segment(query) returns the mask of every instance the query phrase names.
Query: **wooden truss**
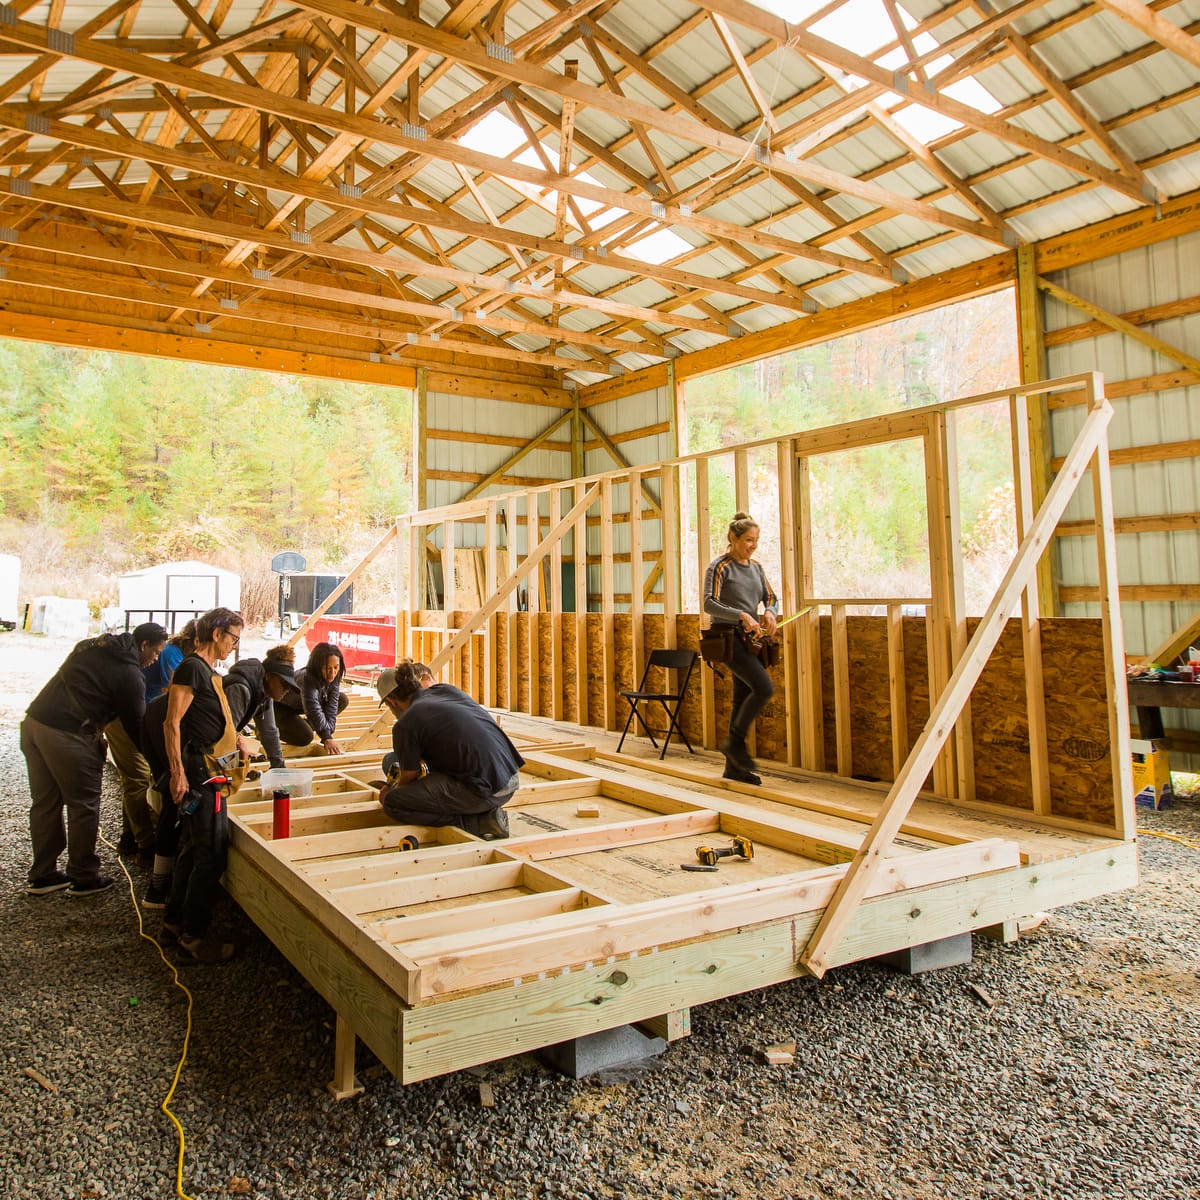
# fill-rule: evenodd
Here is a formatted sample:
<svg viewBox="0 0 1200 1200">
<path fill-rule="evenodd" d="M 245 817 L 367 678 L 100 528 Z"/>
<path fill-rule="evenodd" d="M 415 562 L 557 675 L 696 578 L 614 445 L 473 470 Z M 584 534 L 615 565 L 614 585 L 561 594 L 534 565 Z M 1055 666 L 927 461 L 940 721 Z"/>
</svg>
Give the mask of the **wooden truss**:
<svg viewBox="0 0 1200 1200">
<path fill-rule="evenodd" d="M 413 368 L 560 388 L 565 377 L 583 386 L 692 353 L 742 358 L 741 335 L 774 331 L 795 345 L 811 317 L 930 278 L 943 303 L 973 285 L 944 274 L 947 264 L 975 274 L 980 244 L 1006 251 L 1048 225 L 1071 231 L 1078 254 L 1088 252 L 1079 231 L 1100 213 L 1134 210 L 1150 220 L 1164 200 L 1164 168 L 1198 148 L 1186 135 L 1195 102 L 1195 26 L 1181 27 L 1136 0 L 1109 0 L 1061 14 L 1041 0 L 1003 10 L 949 4 L 913 23 L 889 0 L 880 46 L 848 48 L 819 34 L 828 5 L 792 25 L 743 0 L 665 7 L 610 0 L 447 3 L 433 25 L 420 7 L 312 0 L 276 13 L 245 5 L 196 6 L 144 0 L 95 9 L 69 1 L 0 5 L 0 292 L 9 334 L 411 385 Z M 493 152 L 465 138 L 481 121 L 504 121 L 518 145 Z M 1008 101 L 991 112 L 955 98 L 955 85 L 989 82 Z M 905 122 L 916 111 L 942 122 L 937 137 L 916 136 Z M 664 262 L 644 248 L 647 238 L 671 236 L 675 249 Z M 1089 59 L 1087 69 L 1065 77 L 1052 64 Z M 1100 203 L 1077 216 L 1072 201 L 1095 194 Z M 1124 92 L 1140 97 L 1135 109 L 1109 103 Z M 1158 119 L 1176 106 L 1182 113 L 1174 129 Z"/>
<path fill-rule="evenodd" d="M 569 660 L 563 641 L 575 642 L 576 693 L 582 662 L 601 661 L 600 705 L 539 721 L 541 703 L 503 705 L 528 762 L 509 810 L 512 838 L 487 845 L 457 830 L 397 827 L 382 813 L 373 785 L 390 723 L 362 704 L 352 717 L 350 757 L 318 760 L 313 794 L 294 800 L 289 839 L 272 841 L 270 804 L 249 794 L 236 799 L 228 886 L 235 897 L 400 1079 L 412 1080 L 634 1020 L 679 1033 L 695 1003 L 946 936 L 994 926 L 1011 933 L 1020 915 L 1135 883 L 1127 721 L 1105 450 L 1110 408 L 1094 375 L 793 436 L 769 447 L 779 465 L 786 605 L 812 609 L 789 626 L 781 671 L 785 702 L 777 778 L 761 789 L 718 779 L 711 759 L 673 758 L 660 765 L 608 752 L 616 614 L 613 538 L 622 493 L 633 567 L 625 617 L 638 664 L 652 642 L 692 636 L 671 566 L 651 590 L 637 548 L 656 539 L 669 565 L 683 550 L 681 500 L 699 505 L 709 455 L 582 481 L 525 497 L 526 539 L 517 539 L 516 497 L 482 501 L 410 518 L 397 544 L 420 550 L 420 532 L 436 522 L 450 563 L 459 526 L 483 517 L 489 578 L 497 578 L 502 548 L 508 571 L 474 614 L 447 611 L 439 625 L 400 619 L 399 633 L 439 672 L 492 703 L 504 676 L 510 701 L 521 695 L 538 618 L 544 615 L 549 662 Z M 931 583 L 923 629 L 929 691 L 927 719 L 911 743 L 895 710 L 914 715 L 899 600 L 884 600 L 885 617 L 852 618 L 855 601 L 811 595 L 803 478 L 814 456 L 888 440 L 917 438 L 925 448 L 931 530 Z M 971 627 L 960 608 L 952 425 L 962 408 L 999 401 L 1010 406 L 1019 547 L 986 615 Z M 1073 644 L 1068 725 L 1045 703 L 1061 653 L 1037 613 L 1036 568 L 1053 529 L 1085 474 L 1091 477 L 1103 598 L 1100 622 L 1066 621 L 1092 640 L 1090 660 Z M 882 631 L 894 741 L 876 760 L 880 784 L 854 782 L 857 673 L 851 669 L 851 622 L 866 620 Z M 1030 503 L 1026 400 L 1040 392 L 1084 394 L 1087 415 L 1063 467 L 1037 511 Z M 509 610 L 522 584 L 532 605 L 540 568 L 573 532 L 575 555 L 586 556 L 588 509 L 600 508 L 600 613 L 561 613 L 561 591 L 545 586 L 548 612 Z M 684 872 L 699 846 L 749 836 L 757 852 L 710 875 Z M 819 722 L 829 703 L 838 775 L 807 769 L 826 741 Z M 986 670 L 1007 686 L 1007 704 L 969 706 Z M 701 486 L 683 495 L 678 484 L 685 465 Z M 655 504 L 643 503 L 649 475 L 656 475 Z M 1004 640 L 1018 652 L 988 663 Z M 1082 661 L 1090 667 L 1090 687 L 1075 676 Z M 346 1034 L 339 1078 L 346 1085 Z M 703 736 L 712 722 L 693 713 Z"/>
</svg>

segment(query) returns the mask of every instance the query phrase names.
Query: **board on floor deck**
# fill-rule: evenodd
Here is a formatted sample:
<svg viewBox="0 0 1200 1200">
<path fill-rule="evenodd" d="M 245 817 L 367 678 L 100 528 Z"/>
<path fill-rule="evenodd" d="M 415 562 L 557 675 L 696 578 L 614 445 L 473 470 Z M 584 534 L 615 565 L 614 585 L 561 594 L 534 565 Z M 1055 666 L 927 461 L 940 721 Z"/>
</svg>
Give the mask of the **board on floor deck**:
<svg viewBox="0 0 1200 1200">
<path fill-rule="evenodd" d="M 292 797 L 289 838 L 272 841 L 272 802 L 246 790 L 231 802 L 232 845 L 225 885 L 237 901 L 399 1080 L 410 1082 L 620 1025 L 639 1022 L 668 1037 L 686 1033 L 691 1006 L 805 974 L 797 960 L 882 799 L 878 790 L 839 779 L 778 780 L 760 789 L 727 784 L 701 759 L 666 764 L 604 754 L 581 742 L 532 738 L 513 731 L 526 760 L 521 787 L 508 806 L 511 838 L 487 844 L 457 829 L 397 825 L 384 814 L 372 785 L 379 777 L 378 754 L 301 761 L 315 775 L 310 795 Z M 1011 926 L 1022 915 L 1136 884 L 1134 843 L 931 804 L 915 808 L 833 958 L 837 965 L 976 929 Z M 685 871 L 702 847 L 729 848 L 736 837 L 751 839 L 753 858 L 723 857 L 716 872 Z M 403 849 L 405 836 L 417 837 L 417 849 Z"/>
</svg>

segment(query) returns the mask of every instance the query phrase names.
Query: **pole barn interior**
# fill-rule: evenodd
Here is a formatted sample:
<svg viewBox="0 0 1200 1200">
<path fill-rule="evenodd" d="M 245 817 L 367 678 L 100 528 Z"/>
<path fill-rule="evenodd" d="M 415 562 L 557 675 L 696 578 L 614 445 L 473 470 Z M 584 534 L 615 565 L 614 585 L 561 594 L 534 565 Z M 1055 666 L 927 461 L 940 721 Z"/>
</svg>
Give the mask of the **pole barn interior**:
<svg viewBox="0 0 1200 1200">
<path fill-rule="evenodd" d="M 273 843 L 252 800 L 236 806 L 229 888 L 339 1012 L 337 1079 L 350 1091 L 356 1034 L 403 1080 L 427 1077 L 496 1055 L 496 1030 L 523 1021 L 522 1046 L 641 1020 L 668 1037 L 685 1033 L 690 1003 L 984 927 L 1010 937 L 1038 880 L 1046 907 L 1135 882 L 1124 656 L 1155 658 L 1197 636 L 1200 420 L 1200 2 L 989 3 L 850 0 L 762 8 L 745 0 L 302 3 L 22 0 L 0 6 L 0 336 L 412 388 L 416 427 L 413 513 L 380 542 L 401 552 L 398 639 L 487 700 L 544 720 L 517 721 L 534 777 L 515 799 L 525 835 L 487 853 L 446 831 L 413 859 L 385 854 L 369 780 L 381 730 L 362 720 L 359 763 L 324 767 L 294 843 Z M 786 638 L 778 725 L 762 734 L 788 779 L 762 796 L 805 811 L 755 816 L 747 788 L 714 797 L 688 765 L 634 783 L 603 740 L 616 729 L 618 666 L 636 681 L 645 649 L 689 644 L 679 565 L 719 548 L 689 542 L 679 513 L 704 511 L 704 466 L 681 445 L 683 387 L 694 378 L 1007 287 L 1016 298 L 1022 377 L 1003 393 L 1012 417 L 1019 553 L 987 616 L 968 622 L 958 593 L 953 434 L 957 397 L 914 416 L 901 435 L 923 440 L 931 512 L 929 617 L 914 630 L 892 597 L 871 632 L 856 626 L 846 598 L 809 596 L 804 475 L 811 456 L 885 439 L 883 427 L 850 426 L 777 440 L 786 597 L 816 607 Z M 749 829 L 780 857 L 759 869 L 760 908 L 736 887 L 665 897 L 635 880 L 602 883 L 598 852 L 642 864 L 672 838 Z M 856 646 L 872 641 L 888 666 L 875 786 L 852 786 L 865 709 Z M 985 795 L 1013 728 L 991 730 L 976 685 L 1021 704 L 1027 793 Z M 1089 736 L 1055 733 L 1054 674 L 1072 653 L 1093 664 L 1095 688 L 1081 692 Z M 720 696 L 706 674 L 692 720 L 700 747 L 714 747 Z M 1098 770 L 1085 795 L 1064 799 L 1064 743 Z M 458 605 L 457 550 L 486 561 L 472 606 Z M 1189 712 L 1168 717 L 1173 747 L 1200 752 L 1200 725 Z M 574 992 L 608 980 L 616 1003 L 578 1012 Z M 525 958 L 543 971 L 516 1002 L 512 963 Z M 569 820 L 580 795 L 599 797 L 601 824 Z M 600 731 L 600 749 L 553 731 L 570 722 Z M 907 890 L 938 897 L 906 924 Z M 905 681 L 920 679 L 921 704 L 905 712 Z M 743 494 L 745 449 L 729 448 Z M 483 943 L 468 908 L 487 911 Z M 677 944 L 659 956 L 668 918 Z M 439 889 L 452 876 L 461 911 Z M 717 969 L 748 955 L 760 968 Z"/>
</svg>

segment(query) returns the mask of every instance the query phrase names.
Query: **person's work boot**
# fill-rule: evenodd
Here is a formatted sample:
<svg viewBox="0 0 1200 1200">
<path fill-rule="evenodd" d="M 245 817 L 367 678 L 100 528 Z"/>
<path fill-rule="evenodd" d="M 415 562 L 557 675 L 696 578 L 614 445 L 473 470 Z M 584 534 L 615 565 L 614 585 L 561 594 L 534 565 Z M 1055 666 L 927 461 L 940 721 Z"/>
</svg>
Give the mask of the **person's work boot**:
<svg viewBox="0 0 1200 1200">
<path fill-rule="evenodd" d="M 233 944 L 221 942 L 210 935 L 200 938 L 181 933 L 178 939 L 178 945 L 181 963 L 204 965 L 215 965 L 228 961 L 234 956 L 235 948 Z"/>
<path fill-rule="evenodd" d="M 71 880 L 66 874 L 60 871 L 55 871 L 48 875 L 39 877 L 28 882 L 26 889 L 27 894 L 35 895 L 47 894 L 67 889 L 71 886 Z"/>
<path fill-rule="evenodd" d="M 495 840 L 508 838 L 510 834 L 508 816 L 504 808 L 500 807 L 481 814 L 477 814 L 477 835 L 485 840 Z"/>
<path fill-rule="evenodd" d="M 732 765 L 744 772 L 753 773 L 755 769 L 755 764 L 747 749 L 744 735 L 736 734 L 731 731 L 725 741 L 721 743 L 718 749 Z"/>
<path fill-rule="evenodd" d="M 162 946 L 167 946 L 176 944 L 179 940 L 181 935 L 181 928 L 177 925 L 165 920 L 160 925 L 158 940 Z"/>
<path fill-rule="evenodd" d="M 744 771 L 727 761 L 722 778 L 755 786 L 761 786 L 762 781 L 759 775 L 751 771 Z"/>
</svg>

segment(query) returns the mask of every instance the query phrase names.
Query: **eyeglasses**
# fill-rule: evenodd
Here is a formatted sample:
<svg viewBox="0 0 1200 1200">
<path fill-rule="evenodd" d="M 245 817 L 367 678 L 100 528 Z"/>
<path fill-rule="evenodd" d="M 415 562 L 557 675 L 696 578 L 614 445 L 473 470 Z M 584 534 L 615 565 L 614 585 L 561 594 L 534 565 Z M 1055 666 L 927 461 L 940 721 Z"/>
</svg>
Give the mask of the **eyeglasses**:
<svg viewBox="0 0 1200 1200">
<path fill-rule="evenodd" d="M 228 630 L 221 630 L 227 637 L 231 638 L 234 646 L 240 645 L 240 635 L 234 634 Z"/>
</svg>

